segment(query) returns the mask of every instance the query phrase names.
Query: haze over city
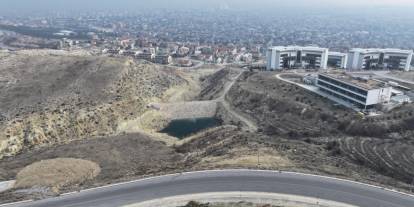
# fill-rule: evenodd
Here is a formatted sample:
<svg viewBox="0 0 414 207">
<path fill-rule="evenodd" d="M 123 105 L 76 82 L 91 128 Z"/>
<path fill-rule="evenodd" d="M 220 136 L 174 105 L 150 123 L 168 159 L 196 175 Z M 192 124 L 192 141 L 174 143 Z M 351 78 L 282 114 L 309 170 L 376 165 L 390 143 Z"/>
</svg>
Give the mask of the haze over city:
<svg viewBox="0 0 414 207">
<path fill-rule="evenodd" d="M 199 10 L 206 9 L 237 9 L 250 10 L 259 9 L 264 10 L 286 8 L 295 8 L 303 10 L 310 9 L 331 7 L 338 8 L 358 9 L 354 7 L 363 6 L 365 10 L 384 6 L 388 7 L 405 8 L 414 6 L 414 2 L 410 0 L 350 0 L 346 1 L 326 0 L 293 0 L 289 1 L 275 0 L 258 0 L 254 1 L 246 0 L 228 0 L 224 1 L 220 0 L 156 0 L 149 1 L 143 0 L 138 1 L 132 0 L 89 0 L 85 1 L 81 0 L 74 0 L 70 1 L 64 0 L 2 0 L 0 3 L 0 11 L 5 14 L 16 11 L 30 14 L 30 12 L 47 12 L 78 11 L 102 11 L 113 10 L 142 11 L 148 9 L 195 9 Z"/>
</svg>

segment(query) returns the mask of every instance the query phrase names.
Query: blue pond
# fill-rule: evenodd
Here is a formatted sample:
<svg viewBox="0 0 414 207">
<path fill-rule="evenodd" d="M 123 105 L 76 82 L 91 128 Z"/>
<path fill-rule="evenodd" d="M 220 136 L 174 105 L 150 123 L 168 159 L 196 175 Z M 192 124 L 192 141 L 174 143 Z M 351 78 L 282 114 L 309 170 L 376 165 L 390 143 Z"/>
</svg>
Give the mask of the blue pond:
<svg viewBox="0 0 414 207">
<path fill-rule="evenodd" d="M 171 136 L 178 137 L 176 138 L 182 139 L 196 133 L 209 128 L 220 126 L 222 123 L 222 121 L 216 118 L 198 118 L 196 119 L 188 119 L 174 120 L 170 122 L 168 126 L 161 131 L 159 132 L 164 133 L 165 133 Z"/>
</svg>

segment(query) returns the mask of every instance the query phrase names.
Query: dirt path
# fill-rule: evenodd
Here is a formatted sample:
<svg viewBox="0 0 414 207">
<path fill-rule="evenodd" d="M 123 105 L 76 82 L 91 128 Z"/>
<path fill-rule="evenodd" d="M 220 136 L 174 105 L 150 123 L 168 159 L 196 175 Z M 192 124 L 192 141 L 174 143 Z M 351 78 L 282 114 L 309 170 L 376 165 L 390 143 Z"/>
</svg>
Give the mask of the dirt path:
<svg viewBox="0 0 414 207">
<path fill-rule="evenodd" d="M 223 103 L 222 104 L 226 111 L 228 111 L 231 115 L 235 117 L 241 121 L 246 125 L 248 130 L 254 132 L 258 130 L 258 128 L 255 123 L 254 123 L 250 120 L 246 118 L 234 110 L 232 108 L 229 103 L 225 100 L 225 97 L 238 79 L 242 75 L 243 71 L 241 71 L 231 82 L 231 83 L 226 86 L 225 85 L 225 89 L 222 95 L 217 100 L 217 102 Z"/>
</svg>

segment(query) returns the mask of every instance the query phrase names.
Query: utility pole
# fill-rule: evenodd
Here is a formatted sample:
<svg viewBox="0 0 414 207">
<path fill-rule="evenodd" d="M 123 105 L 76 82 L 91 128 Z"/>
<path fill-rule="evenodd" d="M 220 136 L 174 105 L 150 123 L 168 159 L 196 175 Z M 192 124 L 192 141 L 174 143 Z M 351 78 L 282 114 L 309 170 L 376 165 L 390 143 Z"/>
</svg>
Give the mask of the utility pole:
<svg viewBox="0 0 414 207">
<path fill-rule="evenodd" d="M 258 144 L 257 147 L 257 167 L 260 168 L 260 149 Z"/>
</svg>

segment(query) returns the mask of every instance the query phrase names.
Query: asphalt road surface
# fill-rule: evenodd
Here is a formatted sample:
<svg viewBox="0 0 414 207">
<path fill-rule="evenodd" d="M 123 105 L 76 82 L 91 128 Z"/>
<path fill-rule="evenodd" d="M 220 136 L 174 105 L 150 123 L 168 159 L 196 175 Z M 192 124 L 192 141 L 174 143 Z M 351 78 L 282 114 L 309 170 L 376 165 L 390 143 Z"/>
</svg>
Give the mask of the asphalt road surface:
<svg viewBox="0 0 414 207">
<path fill-rule="evenodd" d="M 267 171 L 241 170 L 226 170 L 224 171 L 211 171 L 187 173 L 157 177 L 94 189 L 83 191 L 76 193 L 49 199 L 21 204 L 11 205 L 13 207 L 23 207 L 27 206 L 36 207 L 66 207 L 91 206 L 100 207 L 119 206 L 166 197 L 198 193 L 239 191 L 276 193 L 297 195 L 317 198 L 345 203 L 363 207 L 414 207 L 414 196 L 404 194 L 382 189 L 377 187 L 331 178 L 294 173 Z"/>
</svg>

